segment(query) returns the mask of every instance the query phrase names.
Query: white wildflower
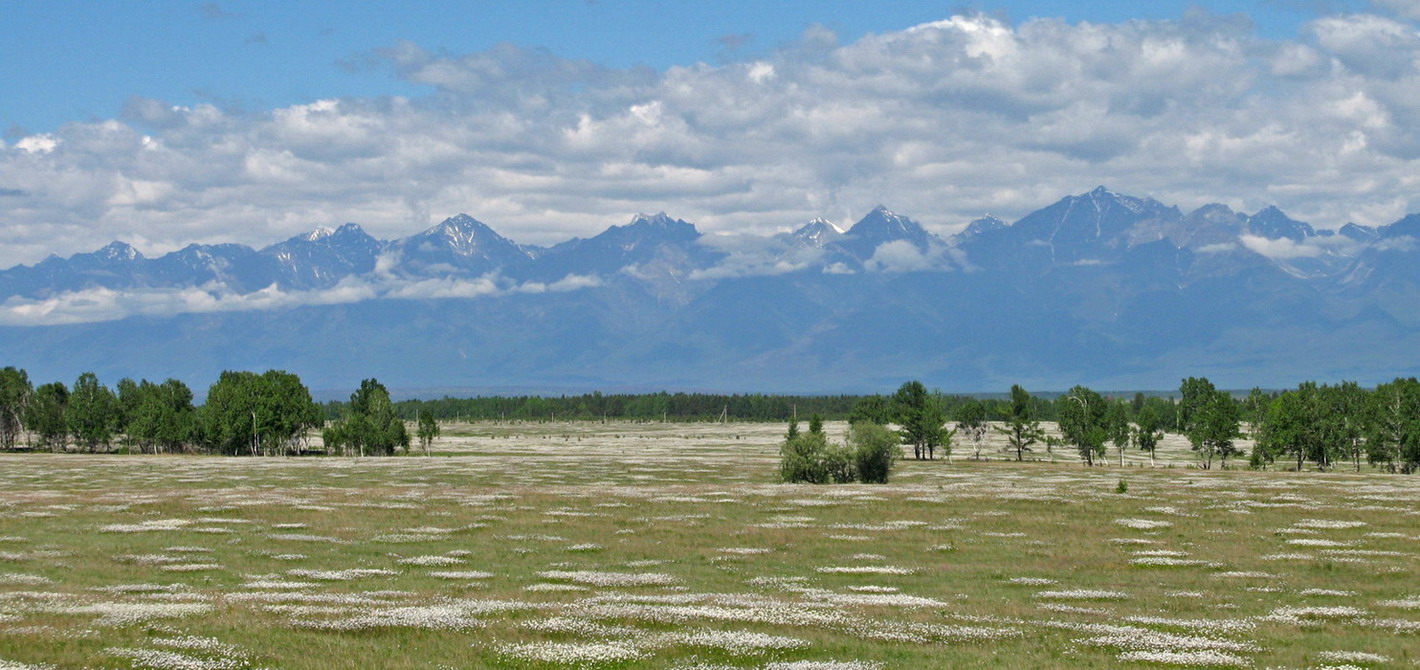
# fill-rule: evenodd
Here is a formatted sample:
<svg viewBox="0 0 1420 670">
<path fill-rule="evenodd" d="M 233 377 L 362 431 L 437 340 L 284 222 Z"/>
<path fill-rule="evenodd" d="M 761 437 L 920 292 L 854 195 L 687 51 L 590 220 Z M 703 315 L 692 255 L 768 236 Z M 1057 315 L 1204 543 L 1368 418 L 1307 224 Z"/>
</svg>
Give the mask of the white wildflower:
<svg viewBox="0 0 1420 670">
<path fill-rule="evenodd" d="M 1218 667 L 1223 666 L 1242 667 L 1252 665 L 1247 659 L 1236 655 L 1214 650 L 1180 651 L 1166 651 L 1136 650 L 1124 652 L 1118 655 L 1119 660 L 1129 662 L 1152 663 L 1168 665 Z"/>
<path fill-rule="evenodd" d="M 1152 530 L 1170 527 L 1173 525 L 1171 522 L 1155 520 L 1132 518 L 1125 518 L 1123 519 L 1116 519 L 1115 523 L 1132 529 L 1141 530 Z"/>
<path fill-rule="evenodd" d="M 404 558 L 396 562 L 402 565 L 411 565 L 435 567 L 444 567 L 462 564 L 464 561 L 458 558 L 449 556 L 426 555 Z"/>
<path fill-rule="evenodd" d="M 545 579 L 568 581 L 576 583 L 607 587 L 646 586 L 667 586 L 681 583 L 680 579 L 670 575 L 659 573 L 621 573 L 590 571 L 545 571 L 537 574 Z"/>
<path fill-rule="evenodd" d="M 850 567 L 822 567 L 816 568 L 816 572 L 827 574 L 868 574 L 891 575 L 907 575 L 916 573 L 915 569 L 892 566 L 852 566 Z"/>
</svg>

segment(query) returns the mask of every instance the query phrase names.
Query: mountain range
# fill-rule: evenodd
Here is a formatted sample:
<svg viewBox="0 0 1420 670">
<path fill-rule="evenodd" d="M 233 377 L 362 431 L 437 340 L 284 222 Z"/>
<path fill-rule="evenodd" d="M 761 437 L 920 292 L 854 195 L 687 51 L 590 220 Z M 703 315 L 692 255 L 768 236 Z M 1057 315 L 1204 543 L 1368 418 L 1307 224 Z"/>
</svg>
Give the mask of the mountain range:
<svg viewBox="0 0 1420 670">
<path fill-rule="evenodd" d="M 1319 229 L 1270 207 L 1249 215 L 1215 203 L 1191 211 L 1099 188 L 1063 198 L 1012 223 L 986 216 L 945 238 L 880 205 L 846 230 L 820 218 L 773 237 L 702 235 L 693 224 L 659 213 L 549 247 L 518 244 L 464 213 L 406 238 L 378 241 L 354 223 L 301 235 L 259 250 L 236 244 L 194 245 L 151 259 L 121 241 L 96 251 L 0 270 L 0 363 L 26 367 L 34 380 L 69 379 L 92 369 L 104 379 L 177 377 L 203 389 L 221 370 L 281 368 L 297 372 L 314 388 L 341 389 L 374 375 L 393 388 L 476 392 L 683 389 L 730 391 L 861 392 L 886 390 L 911 377 L 953 391 L 993 391 L 1019 382 L 1035 390 L 1057 390 L 1081 383 L 1114 390 L 1175 388 L 1180 377 L 1203 375 L 1226 387 L 1286 387 L 1306 379 L 1376 382 L 1420 372 L 1420 214 L 1384 226 Z"/>
</svg>

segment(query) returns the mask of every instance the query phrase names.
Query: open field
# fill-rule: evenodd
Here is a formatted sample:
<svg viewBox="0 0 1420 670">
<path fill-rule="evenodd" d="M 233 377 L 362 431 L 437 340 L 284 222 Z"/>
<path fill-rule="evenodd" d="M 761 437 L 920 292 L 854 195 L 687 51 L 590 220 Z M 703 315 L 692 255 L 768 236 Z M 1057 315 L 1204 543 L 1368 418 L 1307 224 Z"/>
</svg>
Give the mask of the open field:
<svg viewBox="0 0 1420 670">
<path fill-rule="evenodd" d="M 954 463 L 902 461 L 889 486 L 812 486 L 774 484 L 780 424 L 581 424 L 447 425 L 434 457 L 262 459 L 216 457 L 19 454 L 0 456 L 0 668 L 475 668 L 570 667 L 705 668 L 1157 667 L 1164 665 L 1271 667 L 1416 667 L 1420 652 L 1420 478 L 1396 475 L 1191 470 L 1185 445 L 1170 436 L 1157 468 L 1084 468 L 1074 463 L 973 462 L 959 443 Z"/>
</svg>

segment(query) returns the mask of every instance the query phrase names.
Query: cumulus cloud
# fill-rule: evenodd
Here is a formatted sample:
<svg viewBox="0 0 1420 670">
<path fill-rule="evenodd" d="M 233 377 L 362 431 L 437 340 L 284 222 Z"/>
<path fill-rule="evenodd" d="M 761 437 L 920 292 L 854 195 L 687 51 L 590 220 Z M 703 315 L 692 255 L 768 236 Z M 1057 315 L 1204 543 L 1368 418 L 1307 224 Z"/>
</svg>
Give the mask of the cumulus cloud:
<svg viewBox="0 0 1420 670">
<path fill-rule="evenodd" d="M 1272 239 L 1251 235 L 1242 235 L 1239 240 L 1244 247 L 1258 254 L 1273 260 L 1287 260 L 1299 258 L 1313 258 L 1322 255 L 1323 249 L 1317 245 L 1297 242 L 1287 238 Z"/>
<path fill-rule="evenodd" d="M 755 276 L 779 275 L 801 270 L 816 264 L 821 260 L 824 254 L 820 248 L 794 243 L 785 236 L 766 237 L 747 235 L 710 234 L 702 237 L 698 243 L 724 254 L 723 259 L 711 267 L 692 271 L 688 277 L 693 280 L 708 280 Z"/>
<path fill-rule="evenodd" d="M 488 298 L 520 293 L 568 292 L 602 285 L 599 277 L 572 274 L 554 283 L 511 283 L 494 274 L 473 278 L 447 277 L 404 279 L 378 273 L 367 276 L 346 278 L 331 288 L 303 291 L 286 291 L 274 285 L 253 292 L 241 293 L 217 283 L 196 287 L 123 289 L 96 287 L 63 293 L 42 299 L 12 297 L 0 304 L 0 326 L 44 326 L 110 321 L 136 316 L 164 317 L 180 314 L 250 311 L 352 303 L 376 299 L 407 299 Z"/>
<path fill-rule="evenodd" d="M 867 270 L 881 272 L 911 272 L 943 269 L 940 249 L 932 249 L 924 252 L 911 242 L 906 240 L 896 240 L 878 245 L 871 257 L 863 264 Z"/>
<path fill-rule="evenodd" d="M 239 242 L 258 246 L 323 225 L 357 221 L 377 237 L 401 237 L 457 212 L 469 212 L 519 242 L 544 244 L 596 233 L 636 211 L 667 210 L 708 232 L 765 234 L 820 215 L 843 220 L 883 202 L 942 232 L 991 210 L 1009 219 L 1098 183 L 1186 208 L 1219 201 L 1252 211 L 1272 203 L 1321 227 L 1387 224 L 1416 209 L 1420 145 L 1420 42 L 1405 1 L 1383 0 L 1374 13 L 1323 16 L 1290 41 L 1260 38 L 1246 22 L 1194 12 L 1179 20 L 1103 24 L 1034 19 L 1015 24 L 968 14 L 842 44 L 831 31 L 815 25 L 798 41 L 744 62 L 622 69 L 560 57 L 545 49 L 500 45 L 478 53 L 454 55 L 403 42 L 353 58 L 352 65 L 430 87 L 422 97 L 342 98 L 247 112 L 132 98 L 117 119 L 68 123 L 50 134 L 16 137 L 0 148 L 0 184 L 29 197 L 0 201 L 0 266 L 93 249 L 115 239 L 135 240 L 160 253 L 193 242 Z"/>
<path fill-rule="evenodd" d="M 1397 251 L 1408 252 L 1413 251 L 1418 247 L 1416 237 L 1410 236 L 1399 236 L 1397 237 L 1383 239 L 1374 244 L 1374 248 L 1381 251 Z"/>
</svg>

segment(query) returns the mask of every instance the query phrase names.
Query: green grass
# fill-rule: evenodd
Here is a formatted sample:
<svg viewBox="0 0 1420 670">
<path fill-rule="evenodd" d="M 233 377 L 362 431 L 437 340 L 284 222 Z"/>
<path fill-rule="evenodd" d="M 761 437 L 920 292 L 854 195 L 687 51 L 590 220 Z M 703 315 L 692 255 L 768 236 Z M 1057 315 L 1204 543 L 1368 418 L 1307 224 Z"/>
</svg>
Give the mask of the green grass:
<svg viewBox="0 0 1420 670">
<path fill-rule="evenodd" d="M 1125 467 L 1085 468 L 1073 462 L 971 461 L 960 444 L 952 463 L 902 461 L 888 486 L 811 487 L 773 483 L 782 424 L 521 424 L 447 426 L 434 455 L 355 460 L 21 454 L 0 456 L 0 661 L 44 667 L 178 667 L 197 658 L 212 667 L 293 668 L 568 667 L 534 662 L 530 645 L 603 643 L 636 657 L 591 667 L 756 667 L 791 661 L 858 661 L 865 667 L 1157 667 L 1130 652 L 1217 650 L 1219 660 L 1264 667 L 1415 666 L 1420 635 L 1420 479 L 1396 475 L 1193 470 L 1184 444 L 1169 440 L 1155 469 L 1134 453 Z M 585 573 L 614 573 L 665 584 L 597 585 Z M 381 570 L 341 581 L 311 577 L 341 570 Z M 447 579 L 435 572 L 492 572 L 488 578 Z M 716 644 L 714 633 L 762 633 Z M 184 604 L 169 615 L 142 606 Z M 982 453 L 1002 459 L 993 441 Z M 785 648 L 747 648 L 751 641 Z"/>
</svg>

